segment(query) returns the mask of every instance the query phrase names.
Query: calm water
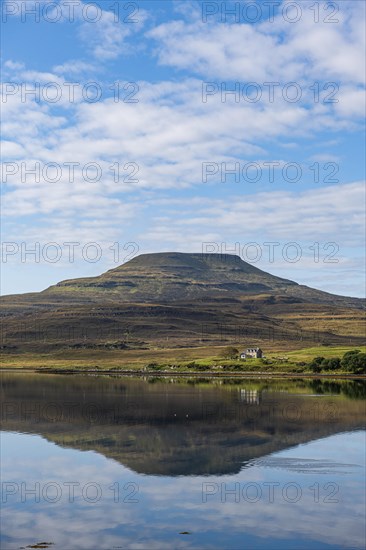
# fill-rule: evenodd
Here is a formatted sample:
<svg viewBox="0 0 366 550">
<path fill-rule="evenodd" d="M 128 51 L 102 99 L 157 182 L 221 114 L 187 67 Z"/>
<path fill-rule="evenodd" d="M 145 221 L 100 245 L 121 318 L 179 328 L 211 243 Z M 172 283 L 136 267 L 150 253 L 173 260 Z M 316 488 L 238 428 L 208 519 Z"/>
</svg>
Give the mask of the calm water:
<svg viewBox="0 0 366 550">
<path fill-rule="evenodd" d="M 2 462 L 2 519 L 1 550 L 35 546 L 64 550 L 211 548 L 222 549 L 329 549 L 365 547 L 365 385 L 361 382 L 278 381 L 266 382 L 258 380 L 225 381 L 132 380 L 115 377 L 3 374 L 1 383 L 2 413 L 1 456 Z"/>
</svg>

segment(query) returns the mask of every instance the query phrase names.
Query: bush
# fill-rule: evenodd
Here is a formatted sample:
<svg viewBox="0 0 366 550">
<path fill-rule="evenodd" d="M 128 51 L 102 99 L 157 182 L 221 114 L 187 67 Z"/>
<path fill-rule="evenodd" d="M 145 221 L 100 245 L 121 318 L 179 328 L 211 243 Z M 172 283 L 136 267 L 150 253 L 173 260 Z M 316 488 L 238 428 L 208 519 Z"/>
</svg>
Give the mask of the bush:
<svg viewBox="0 0 366 550">
<path fill-rule="evenodd" d="M 196 369 L 200 371 L 209 370 L 210 370 L 211 367 L 208 365 L 206 365 L 196 364 Z"/>
<path fill-rule="evenodd" d="M 317 357 L 313 359 L 309 365 L 310 369 L 315 373 L 318 373 L 322 371 L 334 371 L 340 369 L 347 371 L 353 374 L 366 374 L 366 353 L 363 353 L 359 350 L 352 350 L 344 354 L 342 359 L 336 358 L 331 358 Z"/>
<path fill-rule="evenodd" d="M 330 358 L 328 359 L 324 359 L 320 365 L 322 369 L 323 370 L 327 371 L 331 371 L 339 369 L 341 366 L 341 360 L 338 358 Z"/>
<path fill-rule="evenodd" d="M 318 357 L 320 356 L 316 357 L 312 360 L 312 364 L 316 364 L 319 365 L 323 362 L 325 358 L 323 357 Z"/>
<path fill-rule="evenodd" d="M 310 369 L 311 367 L 312 372 L 316 373 L 320 373 L 321 371 L 322 370 L 320 365 L 314 364 L 310 364 Z"/>
<path fill-rule="evenodd" d="M 331 358 L 317 357 L 312 360 L 309 366 L 314 373 L 318 373 L 322 371 L 332 371 L 337 370 L 341 368 L 341 360 L 338 358 Z"/>
<path fill-rule="evenodd" d="M 366 353 L 361 353 L 360 350 L 354 350 L 345 353 L 341 361 L 341 367 L 346 370 L 354 374 L 366 374 Z"/>
<path fill-rule="evenodd" d="M 317 373 L 321 372 L 322 368 L 322 366 L 321 366 L 325 358 L 323 357 L 315 357 L 311 362 L 309 366 L 311 370 L 315 373 Z"/>
<path fill-rule="evenodd" d="M 237 348 L 230 346 L 227 347 L 223 349 L 222 356 L 225 358 L 231 359 L 235 359 L 237 358 L 239 354 L 239 350 Z"/>
<path fill-rule="evenodd" d="M 228 367 L 232 370 L 237 371 L 244 371 L 248 368 L 247 367 L 245 364 L 241 363 L 235 363 L 237 364 L 233 364 Z"/>
<path fill-rule="evenodd" d="M 146 369 L 157 370 L 159 370 L 163 367 L 161 366 L 157 363 L 151 362 L 153 363 L 150 363 L 146 365 Z"/>
</svg>

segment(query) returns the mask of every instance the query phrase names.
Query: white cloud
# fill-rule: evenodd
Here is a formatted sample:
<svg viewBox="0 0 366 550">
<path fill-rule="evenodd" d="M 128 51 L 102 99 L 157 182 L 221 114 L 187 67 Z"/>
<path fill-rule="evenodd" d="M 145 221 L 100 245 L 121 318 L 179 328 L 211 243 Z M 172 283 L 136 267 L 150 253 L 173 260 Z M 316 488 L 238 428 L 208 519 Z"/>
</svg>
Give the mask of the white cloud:
<svg viewBox="0 0 366 550">
<path fill-rule="evenodd" d="M 201 235 L 201 231 L 212 231 L 224 233 L 237 240 L 242 236 L 248 240 L 260 235 L 262 241 L 271 237 L 290 240 L 319 239 L 332 241 L 337 234 L 343 243 L 355 245 L 363 243 L 365 221 L 364 216 L 365 182 L 356 182 L 319 189 L 311 189 L 300 193 L 280 191 L 266 192 L 248 195 L 233 195 L 220 199 L 201 198 L 195 205 L 190 199 L 180 201 L 179 199 L 170 202 L 169 208 L 176 206 L 184 215 L 176 219 L 174 215 L 168 218 L 166 226 L 172 232 L 176 230 L 181 232 L 183 227 L 188 234 Z"/>
<path fill-rule="evenodd" d="M 322 80 L 329 79 L 343 79 L 349 83 L 364 83 L 364 48 L 365 37 L 363 26 L 365 5 L 361 2 L 343 2 L 340 6 L 339 23 L 332 24 L 322 21 L 314 25 L 314 13 L 310 8 L 312 2 L 301 2 L 302 18 L 296 23 L 291 24 L 285 21 L 281 14 L 276 16 L 273 22 L 266 21 L 253 25 L 246 23 L 223 24 L 219 22 L 205 23 L 197 17 L 191 24 L 180 20 L 163 23 L 149 32 L 148 36 L 156 40 L 159 61 L 163 64 L 191 70 L 205 77 L 213 77 L 233 80 L 262 82 L 266 81 L 283 82 L 310 80 L 315 77 Z"/>
<path fill-rule="evenodd" d="M 14 71 L 20 70 L 24 68 L 24 64 L 19 62 L 16 62 L 11 60 L 7 60 L 4 64 L 4 67 L 11 70 L 16 70 Z"/>
<path fill-rule="evenodd" d="M 10 141 L 5 141 L 5 140 L 1 142 L 1 151 L 4 158 L 12 159 L 17 158 L 21 159 L 24 158 L 25 153 L 25 149 L 20 145 L 14 142 Z"/>
<path fill-rule="evenodd" d="M 105 5 L 99 3 L 79 2 L 75 10 L 75 16 L 80 24 L 79 31 L 79 35 L 88 53 L 92 53 L 93 57 L 100 63 L 115 59 L 121 55 L 129 55 L 134 51 L 126 39 L 141 31 L 148 17 L 148 12 L 142 9 L 136 4 L 137 8 L 132 12 L 126 11 L 126 6 L 116 8 L 116 5 L 112 4 L 106 7 L 114 10 L 103 9 Z M 131 3 L 132 8 L 135 6 Z"/>
<path fill-rule="evenodd" d="M 57 74 L 68 75 L 78 75 L 82 73 L 98 71 L 98 66 L 78 60 L 69 60 L 60 65 L 54 66 L 52 70 Z"/>
</svg>

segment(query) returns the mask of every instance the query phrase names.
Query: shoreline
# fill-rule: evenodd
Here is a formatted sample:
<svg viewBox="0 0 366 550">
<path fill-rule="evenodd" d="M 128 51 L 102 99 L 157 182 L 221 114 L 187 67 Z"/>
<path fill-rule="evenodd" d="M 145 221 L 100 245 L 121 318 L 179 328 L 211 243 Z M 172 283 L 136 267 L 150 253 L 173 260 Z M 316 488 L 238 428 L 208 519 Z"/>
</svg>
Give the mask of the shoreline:
<svg viewBox="0 0 366 550">
<path fill-rule="evenodd" d="M 185 378 L 190 377 L 213 378 L 311 378 L 316 379 L 320 378 L 331 379 L 340 379 L 351 380 L 353 379 L 366 380 L 366 375 L 340 374 L 278 372 L 272 371 L 268 372 L 258 371 L 238 373 L 234 371 L 230 372 L 220 373 L 211 371 L 199 372 L 195 371 L 191 372 L 186 371 L 177 373 L 164 371 L 159 372 L 136 370 L 137 371 L 123 370 L 119 371 L 115 370 L 83 369 L 58 369 L 23 367 L 0 367 L 0 373 L 4 373 L 8 372 L 15 373 L 52 374 L 61 375 L 78 375 L 82 374 L 89 375 L 111 375 L 125 377 L 164 377 Z"/>
</svg>

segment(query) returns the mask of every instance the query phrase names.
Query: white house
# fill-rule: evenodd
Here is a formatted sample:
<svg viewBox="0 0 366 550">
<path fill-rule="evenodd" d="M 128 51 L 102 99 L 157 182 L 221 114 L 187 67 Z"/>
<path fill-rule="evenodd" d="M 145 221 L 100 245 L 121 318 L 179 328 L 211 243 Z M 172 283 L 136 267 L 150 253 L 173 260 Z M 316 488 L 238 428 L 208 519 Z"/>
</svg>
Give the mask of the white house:
<svg viewBox="0 0 366 550">
<path fill-rule="evenodd" d="M 261 358 L 263 355 L 263 353 L 261 349 L 256 347 L 257 348 L 252 347 L 251 348 L 247 348 L 246 351 L 241 353 L 240 355 L 240 359 L 255 358 Z"/>
</svg>

